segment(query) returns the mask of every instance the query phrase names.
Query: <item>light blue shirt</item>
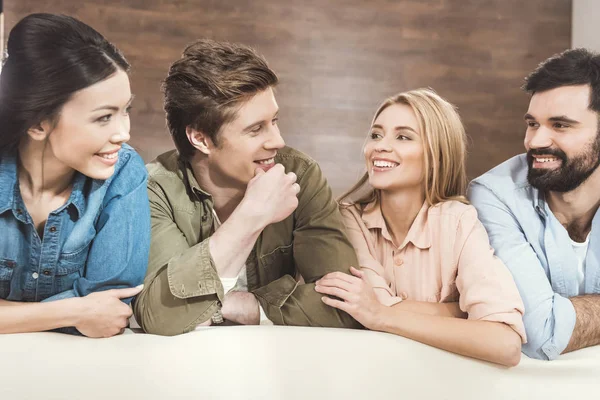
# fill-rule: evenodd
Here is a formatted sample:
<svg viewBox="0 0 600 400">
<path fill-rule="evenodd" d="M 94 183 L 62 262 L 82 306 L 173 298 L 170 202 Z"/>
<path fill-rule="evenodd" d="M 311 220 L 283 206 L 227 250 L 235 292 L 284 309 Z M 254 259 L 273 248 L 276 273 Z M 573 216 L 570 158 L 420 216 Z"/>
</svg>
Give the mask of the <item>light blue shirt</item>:
<svg viewBox="0 0 600 400">
<path fill-rule="evenodd" d="M 523 351 L 527 356 L 538 359 L 552 360 L 558 357 L 568 345 L 575 325 L 576 315 L 574 307 L 569 298 L 580 294 L 577 275 L 578 261 L 567 232 L 551 211 L 542 193 L 529 184 L 527 178 L 528 167 L 525 153 L 508 160 L 471 182 L 468 192 L 468 197 L 477 210 L 479 218 L 485 227 L 498 257 L 506 264 L 513 276 L 523 300 L 525 308 L 524 320 L 528 341 L 523 347 Z M 585 294 L 600 294 L 600 216 L 600 212 L 595 212 L 586 260 L 585 281 Z"/>
</svg>

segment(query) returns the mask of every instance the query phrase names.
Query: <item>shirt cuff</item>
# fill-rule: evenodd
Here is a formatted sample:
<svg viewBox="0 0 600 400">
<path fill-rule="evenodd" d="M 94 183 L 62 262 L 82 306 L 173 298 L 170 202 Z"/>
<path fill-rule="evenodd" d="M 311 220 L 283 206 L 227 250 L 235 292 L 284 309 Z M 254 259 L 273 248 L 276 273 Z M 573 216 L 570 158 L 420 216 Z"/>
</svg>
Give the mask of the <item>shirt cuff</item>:
<svg viewBox="0 0 600 400">
<path fill-rule="evenodd" d="M 267 316 L 263 309 L 262 305 L 259 303 L 260 320 L 259 324 L 262 325 L 274 325 L 273 323 Z"/>
<path fill-rule="evenodd" d="M 281 309 L 284 304 L 295 290 L 298 285 L 297 281 L 291 275 L 284 275 L 284 276 L 252 292 L 256 297 L 259 302 L 260 307 L 275 325 L 284 325 L 283 315 Z"/>
<path fill-rule="evenodd" d="M 209 238 L 187 250 L 179 256 L 174 258 L 169 261 L 167 269 L 169 288 L 172 294 L 179 299 L 183 299 L 214 294 L 222 301 L 224 296 L 222 285 L 215 268 L 214 261 L 210 253 L 209 244 Z"/>
<path fill-rule="evenodd" d="M 551 360 L 555 359 L 565 350 L 569 343 L 575 326 L 576 318 L 576 313 L 573 304 L 569 299 L 554 293 L 554 328 L 553 335 L 543 344 L 541 349 L 546 356 Z"/>
</svg>

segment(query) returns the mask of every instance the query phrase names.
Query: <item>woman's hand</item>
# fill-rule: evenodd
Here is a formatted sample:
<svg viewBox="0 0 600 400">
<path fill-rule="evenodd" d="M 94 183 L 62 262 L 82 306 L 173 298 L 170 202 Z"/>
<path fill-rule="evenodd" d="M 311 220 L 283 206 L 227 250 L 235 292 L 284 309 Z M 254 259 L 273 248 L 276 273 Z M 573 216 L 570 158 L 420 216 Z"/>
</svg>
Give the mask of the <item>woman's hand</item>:
<svg viewBox="0 0 600 400">
<path fill-rule="evenodd" d="M 135 296 L 142 290 L 143 284 L 134 288 L 114 289 L 92 293 L 84 297 L 77 299 L 82 309 L 75 327 L 85 336 L 97 338 L 102 337 L 110 337 L 122 333 L 127 326 L 129 317 L 133 314 L 130 306 L 122 302 L 121 299 Z"/>
<path fill-rule="evenodd" d="M 346 312 L 368 329 L 374 329 L 379 323 L 381 319 L 381 314 L 385 307 L 378 300 L 373 289 L 364 276 L 363 272 L 351 266 L 350 271 L 352 275 L 340 272 L 329 273 L 316 282 L 315 290 L 320 293 L 327 295 L 322 297 L 322 301 L 326 304 Z M 334 296 L 339 299 L 332 298 L 327 296 Z"/>
</svg>

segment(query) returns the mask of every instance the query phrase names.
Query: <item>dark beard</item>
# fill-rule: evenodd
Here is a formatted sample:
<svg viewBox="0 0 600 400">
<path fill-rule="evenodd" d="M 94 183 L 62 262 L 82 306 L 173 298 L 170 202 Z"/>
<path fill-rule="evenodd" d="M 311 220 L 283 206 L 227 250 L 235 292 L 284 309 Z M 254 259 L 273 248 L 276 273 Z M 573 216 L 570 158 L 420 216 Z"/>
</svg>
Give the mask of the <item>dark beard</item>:
<svg viewBox="0 0 600 400">
<path fill-rule="evenodd" d="M 598 133 L 594 141 L 587 146 L 582 153 L 570 159 L 567 156 L 562 150 L 549 148 L 541 149 L 532 149 L 527 152 L 528 174 L 527 179 L 532 186 L 542 191 L 549 191 L 565 193 L 574 190 L 587 180 L 592 173 L 600 166 L 600 133 Z M 532 168 L 534 155 L 551 155 L 557 157 L 562 161 L 560 167 L 554 170 L 536 169 Z"/>
</svg>

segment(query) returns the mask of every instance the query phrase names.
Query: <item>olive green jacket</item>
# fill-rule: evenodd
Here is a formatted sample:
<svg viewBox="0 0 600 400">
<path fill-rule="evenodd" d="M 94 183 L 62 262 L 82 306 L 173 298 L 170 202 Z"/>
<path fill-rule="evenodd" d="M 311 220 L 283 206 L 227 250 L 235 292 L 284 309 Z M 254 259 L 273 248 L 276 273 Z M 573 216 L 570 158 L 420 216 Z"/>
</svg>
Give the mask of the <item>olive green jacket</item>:
<svg viewBox="0 0 600 400">
<path fill-rule="evenodd" d="M 294 172 L 300 185 L 299 204 L 295 211 L 283 221 L 267 226 L 259 236 L 246 262 L 248 290 L 255 295 L 268 318 L 275 324 L 286 325 L 360 328 L 358 323 L 347 314 L 322 303 L 320 294 L 314 290 L 314 282 L 329 272 L 338 271 L 348 272 L 350 266 L 357 266 L 356 254 L 343 229 L 343 223 L 331 191 L 317 163 L 306 155 L 287 147 L 278 152 L 275 161 L 282 164 L 287 172 Z M 134 303 L 135 318 L 146 332 L 164 335 L 174 335 L 191 331 L 199 324 L 209 319 L 219 310 L 224 298 L 223 288 L 209 250 L 209 242 L 213 229 L 213 199 L 199 187 L 189 165 L 179 160 L 177 151 L 169 151 L 148 164 L 148 190 L 151 212 L 152 236 L 148 269 L 143 290 Z M 298 284 L 294 277 L 298 272 L 304 279 L 306 284 Z"/>
</svg>

